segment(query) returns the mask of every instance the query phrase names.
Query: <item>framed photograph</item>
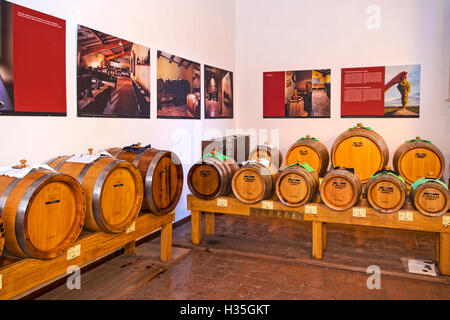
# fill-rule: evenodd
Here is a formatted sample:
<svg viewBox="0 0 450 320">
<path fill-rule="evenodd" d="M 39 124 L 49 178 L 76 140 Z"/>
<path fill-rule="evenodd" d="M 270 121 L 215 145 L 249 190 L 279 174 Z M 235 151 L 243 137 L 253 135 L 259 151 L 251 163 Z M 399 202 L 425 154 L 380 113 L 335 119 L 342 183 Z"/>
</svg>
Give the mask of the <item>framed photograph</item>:
<svg viewBox="0 0 450 320">
<path fill-rule="evenodd" d="M 316 69 L 314 70 L 267 72 L 263 72 L 263 118 L 330 118 L 331 80 L 331 69 Z"/>
<path fill-rule="evenodd" d="M 228 118 L 233 118 L 233 73 L 229 71 L 206 65 L 204 66 L 205 84 L 204 82 L 205 103 L 205 119 Z"/>
<path fill-rule="evenodd" d="M 158 51 L 157 56 L 157 118 L 164 118 L 187 119 L 200 119 L 201 115 L 201 92 L 200 94 L 201 75 L 200 64 L 166 52 Z"/>
<path fill-rule="evenodd" d="M 150 118 L 150 48 L 84 26 L 78 25 L 77 68 L 77 91 L 78 117 L 84 117 L 145 118 Z"/>
<path fill-rule="evenodd" d="M 66 116 L 66 58 L 65 51 L 66 21 L 58 18 L 5 1 L 0 0 L 0 115 L 39 116 Z"/>
</svg>

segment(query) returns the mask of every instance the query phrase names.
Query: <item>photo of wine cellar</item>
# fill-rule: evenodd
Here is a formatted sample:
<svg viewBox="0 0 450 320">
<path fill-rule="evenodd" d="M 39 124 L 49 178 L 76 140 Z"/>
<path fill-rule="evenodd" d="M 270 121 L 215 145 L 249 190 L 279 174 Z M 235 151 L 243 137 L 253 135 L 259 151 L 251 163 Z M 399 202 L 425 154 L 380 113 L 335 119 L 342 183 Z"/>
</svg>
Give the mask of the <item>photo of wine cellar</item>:
<svg viewBox="0 0 450 320">
<path fill-rule="evenodd" d="M 150 118 L 150 48 L 86 27 L 79 25 L 78 30 L 77 72 L 77 86 L 78 116 L 97 117 Z"/>
<path fill-rule="evenodd" d="M 164 118 L 200 119 L 200 113 L 201 101 L 200 88 L 201 78 L 200 64 L 162 51 L 158 51 L 157 56 L 157 118 Z"/>
<path fill-rule="evenodd" d="M 233 118 L 233 73 L 225 70 L 205 65 L 205 105 L 205 118 Z"/>
</svg>

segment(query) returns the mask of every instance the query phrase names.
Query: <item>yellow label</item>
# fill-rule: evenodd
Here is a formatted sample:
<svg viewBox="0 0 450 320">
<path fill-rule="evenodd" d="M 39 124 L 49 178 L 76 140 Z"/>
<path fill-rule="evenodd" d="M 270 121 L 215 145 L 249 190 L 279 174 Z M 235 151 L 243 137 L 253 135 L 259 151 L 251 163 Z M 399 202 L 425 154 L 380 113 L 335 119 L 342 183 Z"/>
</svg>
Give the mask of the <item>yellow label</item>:
<svg viewBox="0 0 450 320">
<path fill-rule="evenodd" d="M 2 274 L 0 274 L 0 291 L 2 288 Z"/>
<path fill-rule="evenodd" d="M 366 208 L 358 208 L 354 207 L 352 212 L 354 217 L 361 217 L 365 218 L 366 216 Z"/>
<path fill-rule="evenodd" d="M 70 260 L 79 256 L 80 256 L 81 252 L 81 244 L 79 244 L 69 248 L 67 252 L 67 260 Z"/>
<path fill-rule="evenodd" d="M 126 231 L 127 235 L 128 234 L 135 231 L 135 222 L 133 222 L 128 228 Z"/>
<path fill-rule="evenodd" d="M 227 199 L 221 198 L 217 198 L 217 206 L 222 207 L 227 207 Z"/>
<path fill-rule="evenodd" d="M 450 216 L 448 215 L 444 215 L 442 218 L 443 225 L 445 226 L 449 226 L 450 224 Z"/>
<path fill-rule="evenodd" d="M 262 201 L 262 208 L 265 209 L 273 210 L 273 201 Z"/>
<path fill-rule="evenodd" d="M 308 214 L 317 214 L 317 206 L 313 205 L 305 205 L 305 213 Z"/>
<path fill-rule="evenodd" d="M 398 214 L 398 220 L 401 221 L 413 221 L 413 212 L 411 211 L 399 211 Z"/>
</svg>

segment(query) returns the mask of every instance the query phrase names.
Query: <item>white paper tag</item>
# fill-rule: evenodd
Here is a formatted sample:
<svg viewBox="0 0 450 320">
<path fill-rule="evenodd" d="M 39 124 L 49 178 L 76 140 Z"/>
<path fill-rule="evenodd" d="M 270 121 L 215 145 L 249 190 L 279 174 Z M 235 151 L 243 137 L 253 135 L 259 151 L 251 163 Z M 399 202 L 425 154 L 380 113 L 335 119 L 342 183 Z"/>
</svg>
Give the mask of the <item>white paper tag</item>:
<svg viewBox="0 0 450 320">
<path fill-rule="evenodd" d="M 136 223 L 134 222 L 127 228 L 126 233 L 128 234 L 135 231 L 135 225 Z"/>
<path fill-rule="evenodd" d="M 365 218 L 366 216 L 366 208 L 359 208 L 355 207 L 352 212 L 354 217 L 361 217 Z"/>
<path fill-rule="evenodd" d="M 101 156 L 106 156 L 111 157 L 113 156 L 109 153 L 105 151 L 104 151 L 100 153 L 90 154 L 76 154 L 67 160 L 66 162 L 79 163 L 90 163 L 96 160 Z"/>
<path fill-rule="evenodd" d="M 22 179 L 34 169 L 41 169 L 55 172 L 55 170 L 47 165 L 45 164 L 35 164 L 19 169 L 15 169 L 11 167 L 1 167 L 0 170 L 0 176 L 3 175 L 16 178 Z"/>
<path fill-rule="evenodd" d="M 221 198 L 217 198 L 217 206 L 222 207 L 227 207 L 227 199 Z"/>
<path fill-rule="evenodd" d="M 449 226 L 450 224 L 450 216 L 446 215 L 445 214 L 442 218 L 442 222 L 444 226 Z"/>
<path fill-rule="evenodd" d="M 408 270 L 410 273 L 421 274 L 425 275 L 438 276 L 437 275 L 434 262 L 428 261 L 416 260 L 412 259 L 408 259 Z"/>
<path fill-rule="evenodd" d="M 273 210 L 273 201 L 262 201 L 262 209 L 266 209 Z"/>
<path fill-rule="evenodd" d="M 79 256 L 80 256 L 81 252 L 81 244 L 79 244 L 69 248 L 67 252 L 67 260 L 70 260 Z"/>
<path fill-rule="evenodd" d="M 413 212 L 411 211 L 405 211 L 403 210 L 398 212 L 398 220 L 401 221 L 413 221 Z"/>
<path fill-rule="evenodd" d="M 262 159 L 258 159 L 258 162 L 264 166 L 267 167 L 269 167 L 271 162 L 269 159 L 261 158 Z"/>
<path fill-rule="evenodd" d="M 313 205 L 305 205 L 305 213 L 308 214 L 317 214 L 317 206 Z"/>
</svg>

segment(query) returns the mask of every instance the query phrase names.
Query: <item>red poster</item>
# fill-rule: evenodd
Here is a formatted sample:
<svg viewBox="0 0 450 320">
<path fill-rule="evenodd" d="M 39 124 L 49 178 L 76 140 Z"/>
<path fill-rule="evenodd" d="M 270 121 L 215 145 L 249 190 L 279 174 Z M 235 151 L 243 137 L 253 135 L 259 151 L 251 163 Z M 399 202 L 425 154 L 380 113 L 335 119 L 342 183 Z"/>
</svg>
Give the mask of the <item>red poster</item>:
<svg viewBox="0 0 450 320">
<path fill-rule="evenodd" d="M 17 115 L 66 115 L 66 107 L 65 32 L 65 21 L 33 10 L 4 1 L 0 1 L 0 6 L 3 16 L 8 18 L 2 20 L 1 49 L 1 57 L 12 57 L 12 59 L 2 59 L 0 64 L 12 73 L 13 77 L 8 77 L 7 72 L 0 73 L 0 100 L 4 103 L 0 109 L 0 114 Z"/>
</svg>

